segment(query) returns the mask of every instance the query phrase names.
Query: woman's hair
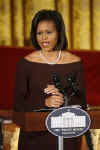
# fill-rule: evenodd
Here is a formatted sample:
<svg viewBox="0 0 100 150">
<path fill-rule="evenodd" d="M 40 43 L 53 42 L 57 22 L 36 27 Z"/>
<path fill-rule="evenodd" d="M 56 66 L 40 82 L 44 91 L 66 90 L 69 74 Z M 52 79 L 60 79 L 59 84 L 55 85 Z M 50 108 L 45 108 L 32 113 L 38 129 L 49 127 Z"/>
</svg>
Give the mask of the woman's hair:
<svg viewBox="0 0 100 150">
<path fill-rule="evenodd" d="M 38 43 L 36 37 L 37 28 L 38 24 L 42 21 L 52 21 L 55 25 L 56 29 L 58 33 L 58 41 L 56 47 L 57 50 L 65 50 L 68 46 L 68 42 L 66 37 L 65 28 L 64 22 L 62 17 L 60 13 L 54 10 L 40 10 L 39 13 L 38 11 L 32 21 L 31 32 L 31 40 L 34 47 L 38 50 L 42 49 L 41 48 Z"/>
</svg>

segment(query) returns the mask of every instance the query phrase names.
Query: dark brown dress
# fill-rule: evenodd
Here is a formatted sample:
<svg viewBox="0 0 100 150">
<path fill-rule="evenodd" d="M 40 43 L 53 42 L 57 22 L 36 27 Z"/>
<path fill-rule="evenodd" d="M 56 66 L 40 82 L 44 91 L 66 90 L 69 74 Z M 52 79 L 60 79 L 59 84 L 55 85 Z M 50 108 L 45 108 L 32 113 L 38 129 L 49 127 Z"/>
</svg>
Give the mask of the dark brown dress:
<svg viewBox="0 0 100 150">
<path fill-rule="evenodd" d="M 77 80 L 80 84 L 80 96 L 72 96 L 68 104 L 69 105 L 71 105 L 80 104 L 84 109 L 86 106 L 85 90 L 84 83 L 84 77 L 83 66 L 81 61 L 72 63 L 64 64 L 60 64 L 50 65 L 42 63 L 30 62 L 23 58 L 18 62 L 16 72 L 16 80 L 14 94 L 14 111 L 21 112 L 32 112 L 34 109 L 45 108 L 45 99 L 46 95 L 44 93 L 44 89 L 47 85 L 52 83 L 52 73 L 55 72 L 58 74 L 64 87 L 65 85 L 66 87 L 66 75 L 69 73 L 74 73 L 76 76 Z M 20 132 L 19 139 L 18 150 L 57 150 L 58 148 L 58 138 L 50 134 L 48 131 L 44 132 L 26 132 L 21 130 Z M 74 138 L 70 139 L 64 139 L 64 150 L 79 150 L 80 140 L 80 138 Z"/>
</svg>

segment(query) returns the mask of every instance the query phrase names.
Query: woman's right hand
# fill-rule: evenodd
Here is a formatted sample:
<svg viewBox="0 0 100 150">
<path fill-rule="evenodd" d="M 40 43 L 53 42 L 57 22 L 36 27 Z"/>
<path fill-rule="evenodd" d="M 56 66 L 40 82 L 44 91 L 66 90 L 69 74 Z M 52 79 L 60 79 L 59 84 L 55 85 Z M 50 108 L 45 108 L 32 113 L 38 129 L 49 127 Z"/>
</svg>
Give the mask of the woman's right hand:
<svg viewBox="0 0 100 150">
<path fill-rule="evenodd" d="M 48 87 L 44 90 L 45 92 L 46 93 L 51 95 L 49 96 L 45 99 L 45 105 L 48 107 L 52 107 L 57 108 L 61 106 L 64 102 L 63 94 L 59 92 L 57 88 L 53 85 L 48 85 Z"/>
<path fill-rule="evenodd" d="M 53 95 L 49 96 L 47 99 L 46 97 L 45 104 L 47 107 L 52 107 L 56 108 L 60 107 L 63 103 L 63 97 L 61 97 L 57 95 Z"/>
</svg>

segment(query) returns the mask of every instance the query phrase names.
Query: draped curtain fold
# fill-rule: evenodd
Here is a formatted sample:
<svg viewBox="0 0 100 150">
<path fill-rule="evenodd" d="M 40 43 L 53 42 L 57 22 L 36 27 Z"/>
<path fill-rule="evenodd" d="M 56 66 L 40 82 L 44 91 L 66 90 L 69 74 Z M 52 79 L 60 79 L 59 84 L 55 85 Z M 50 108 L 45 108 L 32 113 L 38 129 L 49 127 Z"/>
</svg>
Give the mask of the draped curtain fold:
<svg viewBox="0 0 100 150">
<path fill-rule="evenodd" d="M 9 46 L 31 46 L 30 35 L 31 22 L 33 17 L 36 12 L 42 9 L 51 9 L 59 11 L 62 14 L 64 21 L 66 29 L 66 33 L 68 40 L 69 45 L 69 49 L 73 49 L 83 50 L 81 49 L 88 50 L 100 50 L 100 1 L 98 0 L 0 0 L 0 45 Z"/>
<path fill-rule="evenodd" d="M 12 10 L 13 14 L 12 12 L 13 17 L 12 15 L 12 22 L 13 20 L 12 25 L 13 25 L 12 29 L 13 33 L 12 35 L 13 39 L 12 37 L 13 41 L 13 44 L 17 46 L 18 45 L 19 46 L 23 46 L 24 44 L 24 24 L 23 9 L 23 0 L 14 0 L 12 4 Z"/>
<path fill-rule="evenodd" d="M 12 34 L 11 27 L 11 7 L 10 0 L 1 0 L 0 3 L 0 45 L 12 45 L 12 41 L 11 38 Z"/>
<path fill-rule="evenodd" d="M 100 0 L 93 0 L 93 49 L 100 50 Z"/>
<path fill-rule="evenodd" d="M 58 0 L 57 3 L 56 7 L 57 5 L 57 9 L 61 14 L 64 20 L 66 32 L 66 35 L 68 39 L 68 46 L 70 50 L 71 46 L 71 37 L 72 39 L 70 24 L 71 24 L 70 11 L 70 0 Z"/>
<path fill-rule="evenodd" d="M 73 41 L 72 39 L 73 44 L 73 48 L 76 49 L 92 49 L 91 45 L 90 36 L 91 32 L 90 31 L 90 8 L 89 10 L 90 6 L 90 0 L 73 0 L 72 11 L 72 27 Z"/>
</svg>

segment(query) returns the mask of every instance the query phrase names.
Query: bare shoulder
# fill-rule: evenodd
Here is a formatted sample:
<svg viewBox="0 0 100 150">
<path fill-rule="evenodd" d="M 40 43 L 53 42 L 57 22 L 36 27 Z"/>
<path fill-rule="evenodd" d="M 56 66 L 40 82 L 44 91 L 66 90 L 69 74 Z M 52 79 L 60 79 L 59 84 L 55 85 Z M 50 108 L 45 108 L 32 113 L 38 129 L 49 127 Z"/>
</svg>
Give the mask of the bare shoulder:
<svg viewBox="0 0 100 150">
<path fill-rule="evenodd" d="M 71 53 L 72 52 L 64 51 L 63 52 L 63 62 L 66 63 L 70 63 L 77 62 L 81 61 L 81 58 L 80 57 L 76 55 Z"/>
<path fill-rule="evenodd" d="M 33 51 L 33 52 L 25 56 L 24 58 L 29 61 L 36 62 L 40 59 L 39 56 L 39 51 Z"/>
</svg>

